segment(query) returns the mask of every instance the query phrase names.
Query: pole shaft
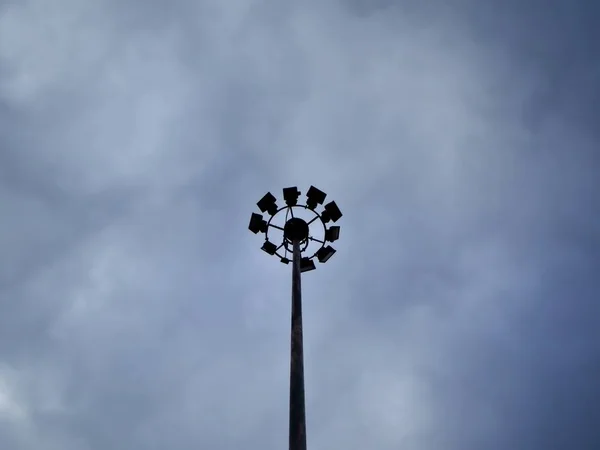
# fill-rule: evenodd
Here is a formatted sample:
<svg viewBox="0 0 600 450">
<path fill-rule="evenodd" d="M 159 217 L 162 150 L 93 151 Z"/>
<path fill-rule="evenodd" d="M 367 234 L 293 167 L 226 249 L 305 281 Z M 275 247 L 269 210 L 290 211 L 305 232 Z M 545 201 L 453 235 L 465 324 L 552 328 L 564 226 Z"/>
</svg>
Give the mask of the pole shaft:
<svg viewBox="0 0 600 450">
<path fill-rule="evenodd" d="M 289 450 L 307 450 L 306 438 L 305 398 L 304 383 L 303 333 L 302 318 L 301 287 L 301 273 L 300 266 L 301 256 L 300 245 L 298 241 L 293 241 L 292 296 L 291 329 L 291 353 L 290 376 L 290 404 L 289 427 Z"/>
</svg>

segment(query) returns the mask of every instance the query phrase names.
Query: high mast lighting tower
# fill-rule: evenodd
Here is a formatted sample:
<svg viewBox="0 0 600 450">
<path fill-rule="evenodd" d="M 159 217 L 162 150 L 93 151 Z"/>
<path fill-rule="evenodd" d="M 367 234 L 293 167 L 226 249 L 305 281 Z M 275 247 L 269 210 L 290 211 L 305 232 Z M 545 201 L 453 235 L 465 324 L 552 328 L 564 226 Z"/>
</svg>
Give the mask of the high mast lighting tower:
<svg viewBox="0 0 600 450">
<path fill-rule="evenodd" d="M 326 194 L 312 185 L 306 193 L 306 201 L 304 205 L 297 204 L 301 193 L 296 187 L 283 188 L 283 196 L 286 206 L 278 207 L 276 197 L 269 192 L 256 204 L 263 214 L 252 213 L 249 228 L 255 234 L 264 233 L 266 238 L 261 249 L 270 255 L 276 255 L 284 265 L 292 262 L 291 355 L 290 375 L 289 450 L 306 450 L 306 432 L 302 312 L 301 289 L 301 273 L 316 269 L 315 259 L 321 263 L 327 262 L 337 251 L 329 244 L 339 239 L 340 226 L 326 226 L 330 222 L 337 222 L 343 215 L 334 200 L 325 204 L 321 212 L 317 212 L 317 208 L 325 202 Z M 269 239 L 276 231 L 282 234 L 281 243 Z M 285 220 L 281 225 L 277 225 L 277 219 L 285 214 Z M 266 213 L 270 216 L 266 221 L 262 215 Z M 291 262 L 288 255 L 292 256 Z"/>
</svg>

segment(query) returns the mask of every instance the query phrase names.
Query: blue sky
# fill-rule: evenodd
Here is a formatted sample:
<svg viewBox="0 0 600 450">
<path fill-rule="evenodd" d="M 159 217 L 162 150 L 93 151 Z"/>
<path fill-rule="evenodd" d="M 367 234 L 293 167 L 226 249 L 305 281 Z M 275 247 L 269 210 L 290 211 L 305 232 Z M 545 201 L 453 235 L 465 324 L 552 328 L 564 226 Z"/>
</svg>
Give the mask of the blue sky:
<svg viewBox="0 0 600 450">
<path fill-rule="evenodd" d="M 297 184 L 303 192 L 312 184 L 332 195 L 344 212 L 338 252 L 327 264 L 303 277 L 308 437 L 309 449 L 501 450 L 600 449 L 600 361 L 599 248 L 600 237 L 598 101 L 600 97 L 599 7 L 589 1 L 338 1 L 86 0 L 0 0 L 0 447 L 12 450 L 281 449 L 287 445 L 290 268 L 260 252 L 260 241 L 246 229 L 249 216 L 262 194 Z"/>
</svg>

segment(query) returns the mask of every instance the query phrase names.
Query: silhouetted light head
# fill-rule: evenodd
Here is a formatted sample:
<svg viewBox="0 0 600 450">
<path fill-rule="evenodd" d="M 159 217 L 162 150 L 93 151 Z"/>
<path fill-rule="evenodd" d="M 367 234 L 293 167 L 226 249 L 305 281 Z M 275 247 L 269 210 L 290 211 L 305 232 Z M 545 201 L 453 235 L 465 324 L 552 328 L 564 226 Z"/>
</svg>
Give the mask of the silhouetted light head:
<svg viewBox="0 0 600 450">
<path fill-rule="evenodd" d="M 306 221 L 298 217 L 294 217 L 287 221 L 284 227 L 284 236 L 288 241 L 292 242 L 296 241 L 301 242 L 307 239 L 309 234 L 309 227 Z"/>
<path fill-rule="evenodd" d="M 261 249 L 270 255 L 274 255 L 275 254 L 277 250 L 277 246 L 273 243 L 269 241 L 265 241 Z"/>
<path fill-rule="evenodd" d="M 336 251 L 336 250 L 330 246 L 326 246 L 328 247 L 322 247 L 316 254 L 317 257 L 320 263 L 324 263 L 328 261 L 330 257 L 334 255 Z"/>
<path fill-rule="evenodd" d="M 291 261 L 287 258 L 281 258 L 280 261 L 285 264 L 289 264 L 290 262 Z"/>
<path fill-rule="evenodd" d="M 266 232 L 267 228 L 267 222 L 264 220 L 262 215 L 256 213 L 252 213 L 249 225 L 249 230 L 256 234 L 260 232 Z"/>
<path fill-rule="evenodd" d="M 343 216 L 337 205 L 334 201 L 333 201 L 324 206 L 325 210 L 321 216 L 324 223 L 331 221 L 336 222 Z"/>
<path fill-rule="evenodd" d="M 305 272 L 313 270 L 317 269 L 316 268 L 313 260 L 312 260 L 307 257 L 303 257 L 301 260 L 300 264 L 300 268 L 301 272 Z"/>
<path fill-rule="evenodd" d="M 338 226 L 331 226 L 326 230 L 325 235 L 325 240 L 330 242 L 334 242 L 339 239 L 340 233 L 340 227 Z"/>
<path fill-rule="evenodd" d="M 256 204 L 262 212 L 267 212 L 271 215 L 276 214 L 278 209 L 276 202 L 276 198 L 269 192 Z"/>
<path fill-rule="evenodd" d="M 298 187 L 290 187 L 288 188 L 284 188 L 283 191 L 283 196 L 284 200 L 288 206 L 293 206 L 297 205 L 298 198 L 300 194 L 300 191 L 296 188 Z"/>
<path fill-rule="evenodd" d="M 322 204 L 325 200 L 327 194 L 321 191 L 313 186 L 311 186 L 308 191 L 306 195 L 307 195 L 307 199 L 306 206 L 309 208 L 314 210 L 318 206 L 316 205 Z"/>
</svg>

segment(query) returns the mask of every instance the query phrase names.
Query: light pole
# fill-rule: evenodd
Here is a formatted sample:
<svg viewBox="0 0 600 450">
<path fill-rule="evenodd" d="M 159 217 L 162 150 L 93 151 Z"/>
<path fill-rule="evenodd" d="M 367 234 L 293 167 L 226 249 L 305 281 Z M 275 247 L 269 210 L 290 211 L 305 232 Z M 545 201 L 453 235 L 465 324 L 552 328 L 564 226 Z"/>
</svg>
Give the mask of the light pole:
<svg viewBox="0 0 600 450">
<path fill-rule="evenodd" d="M 324 264 L 336 251 L 326 242 L 334 242 L 339 238 L 340 226 L 326 226 L 328 222 L 337 222 L 343 215 L 334 201 L 325 204 L 321 213 L 316 211 L 317 207 L 325 202 L 326 194 L 311 185 L 306 195 L 307 199 L 304 205 L 298 205 L 298 198 L 301 194 L 297 187 L 283 188 L 283 195 L 286 206 L 278 207 L 276 199 L 269 191 L 257 204 L 261 212 L 270 215 L 266 221 L 261 214 L 253 213 L 248 227 L 254 234 L 265 233 L 265 239 L 262 250 L 269 254 L 278 256 L 283 264 L 289 264 L 288 254 L 292 254 L 292 289 L 290 387 L 289 410 L 289 450 L 306 450 L 306 431 L 304 377 L 303 338 L 301 287 L 301 273 L 316 269 L 314 258 Z M 281 241 L 279 245 L 269 239 L 269 231 L 278 231 L 282 233 Z M 285 210 L 285 221 L 283 226 L 277 225 L 275 219 Z M 314 232 L 320 232 L 320 238 L 313 236 Z"/>
</svg>

